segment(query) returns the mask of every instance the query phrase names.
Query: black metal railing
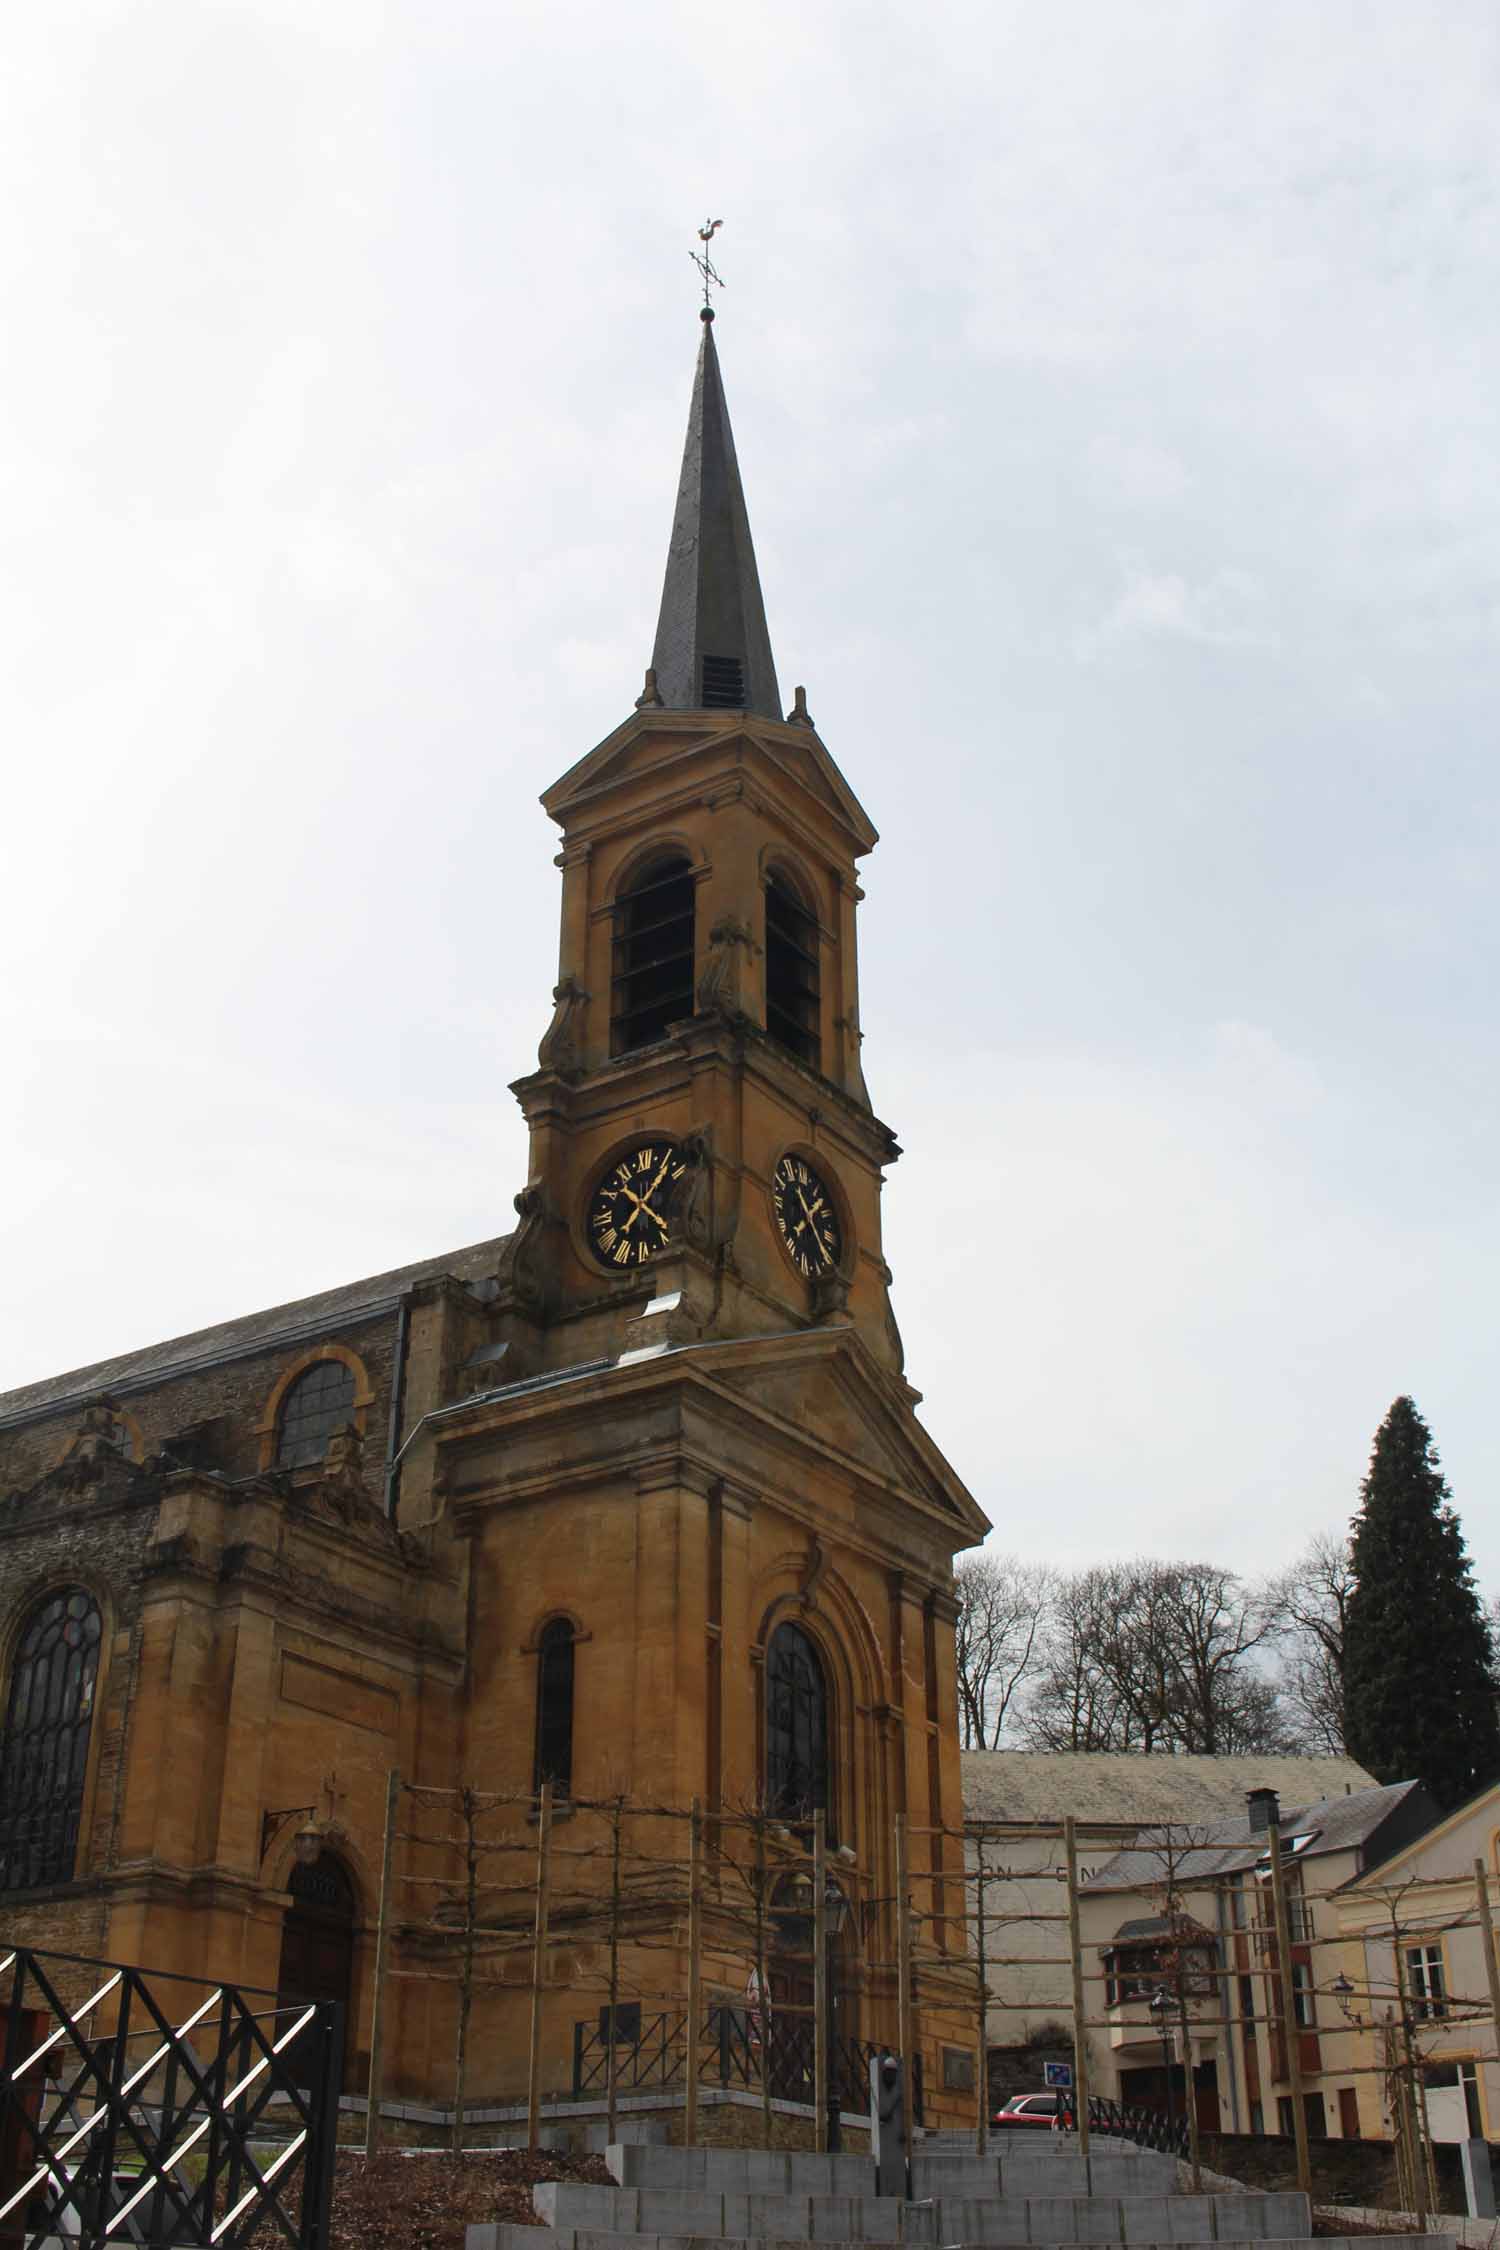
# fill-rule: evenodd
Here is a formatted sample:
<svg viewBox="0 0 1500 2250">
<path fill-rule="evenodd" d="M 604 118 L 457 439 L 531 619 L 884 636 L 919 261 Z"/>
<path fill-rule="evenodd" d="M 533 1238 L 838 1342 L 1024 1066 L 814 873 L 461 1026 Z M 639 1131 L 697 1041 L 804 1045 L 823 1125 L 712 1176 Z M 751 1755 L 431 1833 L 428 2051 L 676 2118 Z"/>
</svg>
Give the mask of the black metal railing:
<svg viewBox="0 0 1500 2250">
<path fill-rule="evenodd" d="M 811 2105 L 815 2094 L 814 2029 L 811 2016 L 773 2016 L 766 2028 L 753 2008 L 710 2002 L 699 2030 L 699 2084 L 759 2093 L 765 2077 L 772 2098 Z M 679 2088 L 686 2084 L 687 2016 L 682 2010 L 626 2018 L 623 2009 L 618 2032 L 612 2041 L 608 2021 L 591 2019 L 574 2022 L 573 2099 L 602 2095 L 608 2085 L 612 2047 L 617 2092 Z M 829 2056 L 830 2093 L 836 2095 L 841 2109 L 863 2113 L 869 2106 L 869 2061 L 886 2050 L 878 2043 L 835 2036 Z M 918 2056 L 913 2069 L 913 2122 L 922 2124 L 922 2075 Z"/>
<path fill-rule="evenodd" d="M 1089 2118 L 1091 2131 L 1131 2141 L 1144 2148 L 1185 2157 L 1188 2153 L 1188 2132 L 1185 2118 L 1135 2104 L 1117 2102 L 1107 2097 L 1090 2096 Z M 1065 2106 L 1058 2119 L 1063 2130 L 1072 2130 L 1073 2115 Z"/>
<path fill-rule="evenodd" d="M 343 2012 L 332 2001 L 281 2005 L 274 1995 L 84 1957 L 0 1946 L 0 2246 L 60 2235 L 86 2250 L 133 2242 L 146 2250 L 234 2250 L 260 2228 L 300 2250 L 327 2250 Z"/>
</svg>

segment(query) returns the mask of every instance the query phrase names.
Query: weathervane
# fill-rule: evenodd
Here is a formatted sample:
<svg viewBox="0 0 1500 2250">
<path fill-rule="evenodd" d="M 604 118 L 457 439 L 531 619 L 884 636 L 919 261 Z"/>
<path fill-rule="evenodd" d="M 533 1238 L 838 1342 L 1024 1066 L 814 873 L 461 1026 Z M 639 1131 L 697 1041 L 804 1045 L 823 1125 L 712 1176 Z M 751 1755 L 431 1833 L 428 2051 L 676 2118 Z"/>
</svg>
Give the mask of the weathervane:
<svg viewBox="0 0 1500 2250">
<path fill-rule="evenodd" d="M 713 319 L 712 288 L 726 286 L 709 255 L 709 247 L 715 234 L 723 225 L 722 219 L 711 219 L 697 230 L 699 240 L 704 246 L 702 252 L 690 254 L 704 281 L 704 302 L 702 318 Z"/>
</svg>

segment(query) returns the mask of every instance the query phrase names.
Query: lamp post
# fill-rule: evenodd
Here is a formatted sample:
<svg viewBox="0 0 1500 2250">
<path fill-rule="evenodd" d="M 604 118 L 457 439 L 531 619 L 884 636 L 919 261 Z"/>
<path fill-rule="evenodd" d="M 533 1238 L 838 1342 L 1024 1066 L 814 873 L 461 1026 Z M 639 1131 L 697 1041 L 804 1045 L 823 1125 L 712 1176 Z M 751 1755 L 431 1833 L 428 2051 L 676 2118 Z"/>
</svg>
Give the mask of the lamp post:
<svg viewBox="0 0 1500 2250">
<path fill-rule="evenodd" d="M 1156 2025 L 1162 2048 L 1165 2088 L 1166 2113 L 1169 2135 L 1175 2131 L 1175 2107 L 1172 2081 L 1171 1996 L 1165 1984 L 1160 1984 L 1154 1991 L 1148 2004 L 1150 2013 Z"/>
<path fill-rule="evenodd" d="M 825 1988 L 827 1999 L 827 2050 L 828 2058 L 826 2104 L 827 2131 L 826 2145 L 829 2152 L 841 2150 L 841 2103 L 839 2057 L 837 2037 L 837 1943 L 847 1918 L 849 1902 L 840 1886 L 830 1874 L 824 1886 Z"/>
</svg>

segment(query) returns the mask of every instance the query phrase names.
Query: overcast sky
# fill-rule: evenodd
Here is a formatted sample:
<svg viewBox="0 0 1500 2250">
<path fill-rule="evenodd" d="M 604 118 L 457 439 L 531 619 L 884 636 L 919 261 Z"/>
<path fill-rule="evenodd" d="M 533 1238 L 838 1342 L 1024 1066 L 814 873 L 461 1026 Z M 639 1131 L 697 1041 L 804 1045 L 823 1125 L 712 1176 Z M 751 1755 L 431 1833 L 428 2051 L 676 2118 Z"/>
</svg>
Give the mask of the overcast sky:
<svg viewBox="0 0 1500 2250">
<path fill-rule="evenodd" d="M 508 1081 L 532 1066 L 555 972 L 557 879 L 538 792 L 629 712 L 651 647 L 696 343 L 693 227 L 722 214 L 719 343 L 784 696 L 801 681 L 824 739 L 881 830 L 862 912 L 863 1017 L 872 1097 L 907 1149 L 885 1195 L 896 1307 L 927 1423 L 1014 1550 L 1067 1563 L 1143 1550 L 1269 1568 L 1351 1511 L 1375 1426 L 1403 1390 L 1431 1421 L 1485 1588 L 1500 1586 L 1495 1011 L 1500 597 L 1500 22 L 1491 0 L 1057 0 L 752 6 L 54 0 L 8 17 L 0 82 L 0 740 L 4 747 L 5 1269 L 0 1384 L 14 1384 L 504 1230 L 526 1148 Z"/>
</svg>

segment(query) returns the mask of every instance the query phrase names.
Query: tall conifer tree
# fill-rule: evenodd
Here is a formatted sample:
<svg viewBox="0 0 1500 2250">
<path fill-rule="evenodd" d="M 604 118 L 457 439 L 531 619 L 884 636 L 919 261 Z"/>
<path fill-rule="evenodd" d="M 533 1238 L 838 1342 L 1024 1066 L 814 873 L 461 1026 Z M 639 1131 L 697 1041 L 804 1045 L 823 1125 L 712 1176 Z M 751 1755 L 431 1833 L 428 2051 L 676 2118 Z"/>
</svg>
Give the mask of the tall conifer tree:
<svg viewBox="0 0 1500 2250">
<path fill-rule="evenodd" d="M 1396 1398 L 1375 1438 L 1370 1468 L 1361 1488 L 1362 1509 L 1353 1521 L 1352 1564 L 1355 1582 L 1348 1604 L 1344 1646 L 1345 1732 L 1350 1753 L 1384 1782 L 1418 1778 L 1448 1810 L 1500 1776 L 1500 1730 L 1490 1633 L 1473 1585 L 1462 1533 L 1429 1431 L 1409 1396 Z"/>
</svg>

